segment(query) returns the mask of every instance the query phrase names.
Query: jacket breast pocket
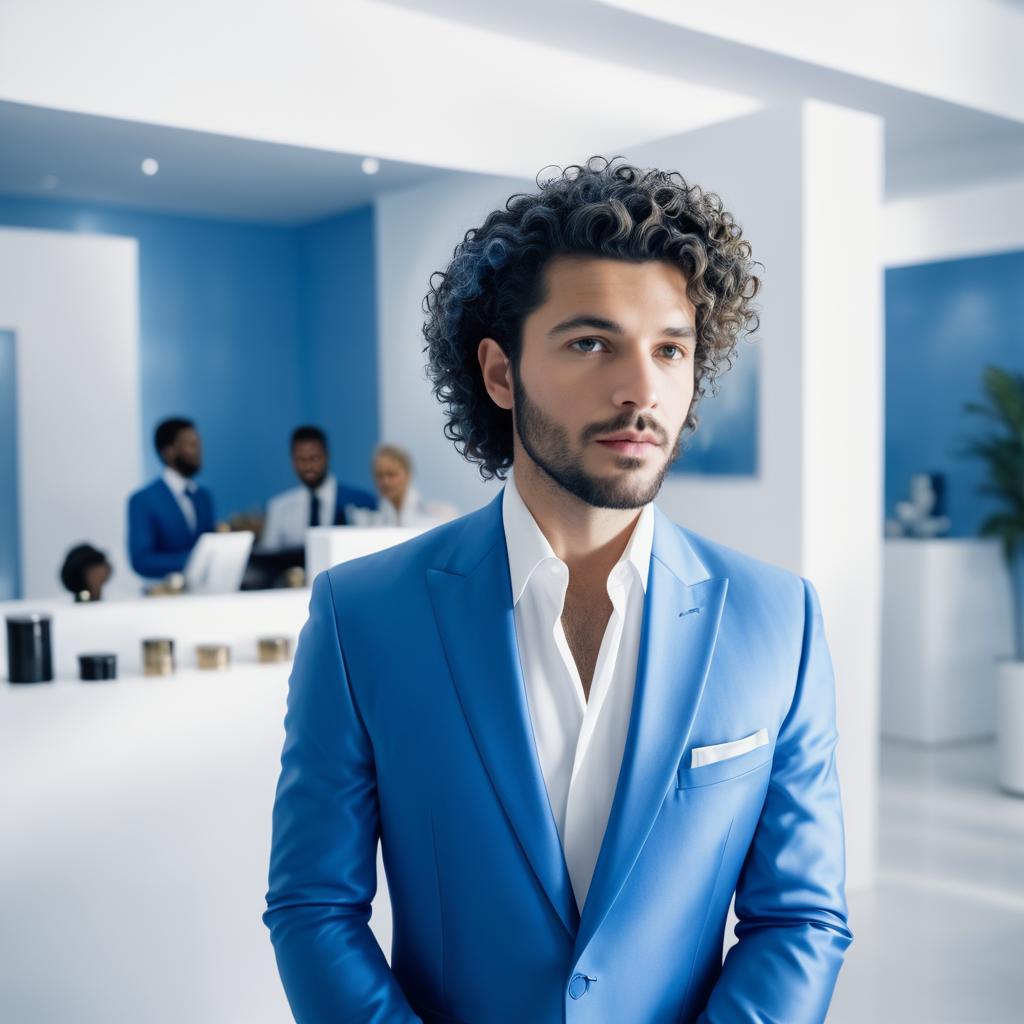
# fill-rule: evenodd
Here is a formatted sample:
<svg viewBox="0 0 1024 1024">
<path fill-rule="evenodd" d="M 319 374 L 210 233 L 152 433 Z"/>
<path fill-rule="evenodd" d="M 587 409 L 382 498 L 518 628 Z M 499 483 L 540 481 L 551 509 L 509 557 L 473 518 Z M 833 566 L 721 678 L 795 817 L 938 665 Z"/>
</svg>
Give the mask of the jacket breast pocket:
<svg viewBox="0 0 1024 1024">
<path fill-rule="evenodd" d="M 687 750 L 677 769 L 676 784 L 677 789 L 691 788 L 723 782 L 749 774 L 769 764 L 773 756 L 774 746 L 771 742 L 764 742 L 744 752 L 714 760 L 709 763 L 702 763 L 700 758 L 693 758 L 693 750 Z M 698 748 L 698 753 L 705 750 L 712 751 L 714 748 Z"/>
</svg>

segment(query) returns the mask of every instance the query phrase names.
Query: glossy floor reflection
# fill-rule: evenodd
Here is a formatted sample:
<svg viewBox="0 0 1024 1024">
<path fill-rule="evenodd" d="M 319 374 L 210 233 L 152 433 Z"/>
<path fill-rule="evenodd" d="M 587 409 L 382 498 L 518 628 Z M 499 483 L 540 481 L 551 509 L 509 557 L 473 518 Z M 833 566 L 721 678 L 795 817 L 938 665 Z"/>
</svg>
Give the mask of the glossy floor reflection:
<svg viewBox="0 0 1024 1024">
<path fill-rule="evenodd" d="M 994 784 L 995 748 L 991 741 L 931 748 L 884 741 L 881 754 L 878 888 L 850 896 L 851 925 L 856 939 L 848 953 L 828 1019 L 831 1024 L 1020 1024 L 1024 1019 L 1024 799 L 1003 794 Z"/>
</svg>

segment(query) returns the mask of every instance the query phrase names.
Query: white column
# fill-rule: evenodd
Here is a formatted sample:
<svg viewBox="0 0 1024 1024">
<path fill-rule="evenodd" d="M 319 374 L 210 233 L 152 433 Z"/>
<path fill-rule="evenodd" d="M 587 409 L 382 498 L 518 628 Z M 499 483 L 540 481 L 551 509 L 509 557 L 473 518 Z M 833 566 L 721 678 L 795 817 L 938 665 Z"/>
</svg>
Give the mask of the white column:
<svg viewBox="0 0 1024 1024">
<path fill-rule="evenodd" d="M 883 196 L 883 120 L 874 116 L 812 101 L 802 108 L 803 192 L 803 268 L 802 381 L 800 390 L 802 469 L 802 573 L 814 581 L 819 591 L 837 676 L 840 746 L 839 765 L 845 805 L 850 888 L 868 885 L 875 880 L 883 539 L 884 401 L 884 297 L 880 231 Z"/>
<path fill-rule="evenodd" d="M 137 243 L 134 239 L 52 231 L 0 229 L 0 326 L 15 332 L 18 422 L 19 501 L 22 587 L 27 598 L 42 598 L 64 593 L 58 574 L 68 549 L 86 541 L 106 552 L 114 571 L 104 596 L 137 595 L 140 583 L 127 564 L 125 511 L 128 494 L 140 484 L 141 458 L 138 334 Z"/>
</svg>

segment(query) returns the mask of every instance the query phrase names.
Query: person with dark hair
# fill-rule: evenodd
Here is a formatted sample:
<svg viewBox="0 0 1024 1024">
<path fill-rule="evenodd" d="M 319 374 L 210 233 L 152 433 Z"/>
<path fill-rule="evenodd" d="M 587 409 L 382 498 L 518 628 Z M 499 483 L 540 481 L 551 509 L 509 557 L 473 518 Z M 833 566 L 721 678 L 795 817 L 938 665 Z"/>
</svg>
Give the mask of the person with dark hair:
<svg viewBox="0 0 1024 1024">
<path fill-rule="evenodd" d="M 315 425 L 298 426 L 292 433 L 290 443 L 292 465 L 300 485 L 272 497 L 268 502 L 267 511 L 258 546 L 262 552 L 277 552 L 303 549 L 306 529 L 311 526 L 328 525 L 349 525 L 352 508 L 375 509 L 379 506 L 376 496 L 367 491 L 339 482 L 329 468 L 329 451 L 326 433 Z"/>
<path fill-rule="evenodd" d="M 67 554 L 60 573 L 61 580 L 66 589 L 74 595 L 76 601 L 99 601 L 102 596 L 102 589 L 112 574 L 112 568 L 105 554 L 90 544 L 84 543 L 72 547 Z"/>
<path fill-rule="evenodd" d="M 164 466 L 161 476 L 132 494 L 128 503 L 128 544 L 130 563 L 137 574 L 149 578 L 162 578 L 169 573 L 182 571 L 200 533 L 214 531 L 215 524 L 212 494 L 193 479 L 199 472 L 202 464 L 201 440 L 192 420 L 176 417 L 163 420 L 154 431 L 154 446 Z"/>
<path fill-rule="evenodd" d="M 754 300 L 760 285 L 749 242 L 719 197 L 672 173 L 592 157 L 511 198 L 464 236 L 425 301 L 428 374 L 447 414 L 446 435 L 483 476 L 506 481 L 488 505 L 400 544 L 317 574 L 290 681 L 264 918 L 295 1018 L 304 1021 L 644 1024 L 658 1022 L 821 1024 L 851 935 L 846 915 L 843 823 L 837 774 L 834 678 L 817 590 L 809 580 L 677 525 L 654 504 L 667 470 L 698 423 L 696 408 L 757 322 Z M 368 928 L 380 839 L 395 925 L 390 965 Z M 738 940 L 722 959 L 724 929 L 734 893 Z"/>
</svg>

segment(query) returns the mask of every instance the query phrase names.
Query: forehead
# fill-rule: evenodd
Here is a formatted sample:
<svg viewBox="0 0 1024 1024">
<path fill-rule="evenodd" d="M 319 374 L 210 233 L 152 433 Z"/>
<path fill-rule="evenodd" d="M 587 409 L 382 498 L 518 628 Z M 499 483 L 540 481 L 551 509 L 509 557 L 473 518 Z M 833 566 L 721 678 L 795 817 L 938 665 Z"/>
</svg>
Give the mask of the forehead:
<svg viewBox="0 0 1024 1024">
<path fill-rule="evenodd" d="M 687 277 L 677 265 L 660 260 L 652 260 L 638 263 L 614 258 L 595 257 L 557 256 L 545 268 L 545 302 L 534 312 L 545 319 L 572 312 L 616 313 L 620 317 L 630 314 L 638 318 L 663 320 L 674 313 L 672 322 L 693 324 L 695 309 L 686 294 Z"/>
</svg>

